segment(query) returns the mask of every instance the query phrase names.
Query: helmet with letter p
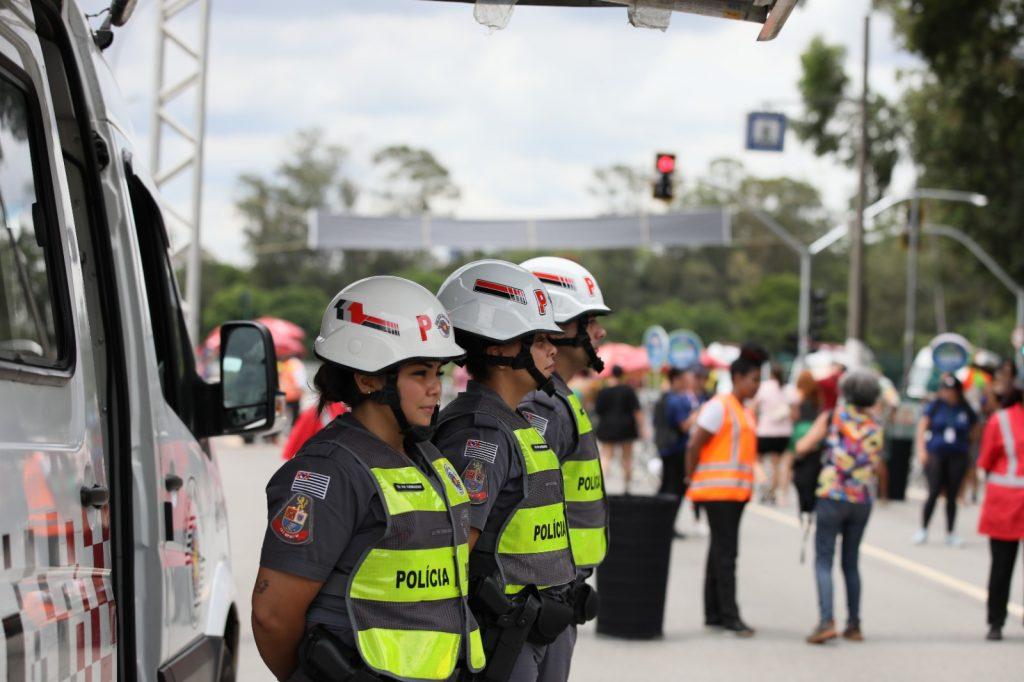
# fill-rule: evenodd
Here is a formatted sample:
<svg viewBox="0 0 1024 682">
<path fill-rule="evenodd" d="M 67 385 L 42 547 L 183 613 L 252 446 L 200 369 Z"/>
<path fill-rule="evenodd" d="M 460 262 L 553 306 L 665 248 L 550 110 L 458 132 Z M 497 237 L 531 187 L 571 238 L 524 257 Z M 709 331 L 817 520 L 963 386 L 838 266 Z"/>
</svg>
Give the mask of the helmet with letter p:
<svg viewBox="0 0 1024 682">
<path fill-rule="evenodd" d="M 541 373 L 534 363 L 530 351 L 533 337 L 539 334 L 558 334 L 562 332 L 555 320 L 555 306 L 546 287 L 527 270 L 510 262 L 489 259 L 472 262 L 459 268 L 448 277 L 438 291 L 438 299 L 448 311 L 461 344 L 471 352 L 486 345 L 498 345 L 522 340 L 519 354 L 511 358 L 483 353 L 485 362 L 494 365 L 505 365 L 529 371 L 540 388 L 548 383 L 548 378 Z"/>
<path fill-rule="evenodd" d="M 557 346 L 583 347 L 589 359 L 590 366 L 598 372 L 602 371 L 604 364 L 597 354 L 587 329 L 589 322 L 594 316 L 607 314 L 612 311 L 604 302 L 603 295 L 596 279 L 591 272 L 578 263 L 561 257 L 544 256 L 530 259 L 520 264 L 545 284 L 555 305 L 557 323 L 564 325 L 578 320 L 577 331 L 574 336 L 552 339 Z"/>
<path fill-rule="evenodd" d="M 371 394 L 370 398 L 391 407 L 404 433 L 413 431 L 401 411 L 397 385 L 398 367 L 404 363 L 417 360 L 436 361 L 443 363 L 461 358 L 466 352 L 455 342 L 452 323 L 444 307 L 433 294 L 420 285 L 402 278 L 390 276 L 373 276 L 351 283 L 334 296 L 324 313 L 319 334 L 314 343 L 314 354 L 322 360 L 353 372 L 384 375 L 387 379 L 384 388 Z"/>
</svg>

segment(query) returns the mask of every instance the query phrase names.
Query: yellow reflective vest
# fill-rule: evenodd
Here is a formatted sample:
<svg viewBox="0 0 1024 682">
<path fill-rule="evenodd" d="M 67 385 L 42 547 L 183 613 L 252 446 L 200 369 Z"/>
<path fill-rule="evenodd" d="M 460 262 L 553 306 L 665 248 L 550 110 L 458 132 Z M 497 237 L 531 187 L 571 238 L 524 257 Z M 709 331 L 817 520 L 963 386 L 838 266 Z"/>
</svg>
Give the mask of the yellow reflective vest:
<svg viewBox="0 0 1024 682">
<path fill-rule="evenodd" d="M 355 428 L 346 430 L 336 443 L 357 459 L 373 477 L 388 520 L 385 535 L 364 553 L 348 580 L 345 596 L 359 654 L 369 669 L 402 680 L 447 680 L 459 665 L 475 673 L 486 665 L 479 628 L 468 606 L 468 496 L 456 469 L 429 442 L 416 445 L 429 473 L 369 433 Z M 444 495 L 438 493 L 431 478 L 443 485 Z"/>
</svg>

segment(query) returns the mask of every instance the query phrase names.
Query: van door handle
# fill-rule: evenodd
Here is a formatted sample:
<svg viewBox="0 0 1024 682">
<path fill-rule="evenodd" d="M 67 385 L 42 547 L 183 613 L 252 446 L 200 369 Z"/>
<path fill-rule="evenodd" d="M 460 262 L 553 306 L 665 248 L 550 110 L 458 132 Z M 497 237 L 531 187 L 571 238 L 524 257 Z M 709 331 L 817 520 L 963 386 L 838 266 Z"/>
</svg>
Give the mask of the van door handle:
<svg viewBox="0 0 1024 682">
<path fill-rule="evenodd" d="M 167 474 L 165 477 L 165 489 L 169 492 L 175 492 L 182 488 L 183 484 L 183 479 L 179 476 L 175 474 Z"/>
<path fill-rule="evenodd" d="M 107 505 L 109 500 L 109 489 L 104 486 L 95 485 L 91 487 L 83 486 L 80 490 L 80 497 L 82 506 L 88 507 L 101 508 Z"/>
</svg>

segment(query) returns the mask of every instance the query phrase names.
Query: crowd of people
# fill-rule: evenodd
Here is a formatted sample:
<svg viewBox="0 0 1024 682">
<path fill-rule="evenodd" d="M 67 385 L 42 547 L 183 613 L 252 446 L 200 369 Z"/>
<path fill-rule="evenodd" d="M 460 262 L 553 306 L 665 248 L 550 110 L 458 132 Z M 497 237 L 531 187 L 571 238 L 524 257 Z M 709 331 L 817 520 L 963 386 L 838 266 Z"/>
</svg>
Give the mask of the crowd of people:
<svg viewBox="0 0 1024 682">
<path fill-rule="evenodd" d="M 706 521 L 709 537 L 703 590 L 704 624 L 746 638 L 756 633 L 743 619 L 737 600 L 736 568 L 743 511 L 756 494 L 764 504 L 786 504 L 793 484 L 801 511 L 815 516 L 815 574 L 820 618 L 806 641 L 816 645 L 838 638 L 861 641 L 859 547 L 885 476 L 879 379 L 870 371 L 839 366 L 820 381 L 804 370 L 790 386 L 760 344 L 745 344 L 727 370 L 729 391 L 716 391 L 700 365 L 666 371 L 667 389 L 655 405 L 652 435 L 635 389 L 616 366 L 592 403 L 595 421 L 568 382 L 581 374 L 605 369 L 596 349 L 606 335 L 599 316 L 610 313 L 592 273 L 564 258 L 537 258 L 519 265 L 495 260 L 474 261 L 451 274 L 437 294 L 397 277 L 368 277 L 341 290 L 326 308 L 314 351 L 321 364 L 313 381 L 319 404 L 301 412 L 302 375 L 286 361 L 280 367 L 293 421 L 284 463 L 267 486 L 268 521 L 253 598 L 253 630 L 262 658 L 280 680 L 463 679 L 560 681 L 568 678 L 578 626 L 595 617 L 599 602 L 589 578 L 608 552 L 610 528 L 604 474 L 619 459 L 629 495 L 634 442 L 653 437 L 662 461 L 661 493 L 674 497 L 677 514 L 684 500 Z M 1004 365 L 990 380 L 967 379 L 981 408 L 972 407 L 964 381 L 942 375 L 936 398 L 923 411 L 918 433 L 929 489 L 916 542 L 923 542 L 938 498 L 946 495 L 947 544 L 960 545 L 955 529 L 957 500 L 973 462 L 988 474 L 979 530 L 990 537 L 989 639 L 1000 639 L 1017 550 L 1024 532 L 1024 410 L 1011 368 Z M 841 539 L 840 563 L 846 588 L 847 623 L 840 633 L 833 611 L 833 561 Z M 456 398 L 440 409 L 442 368 L 454 361 L 467 375 Z M 987 413 L 979 448 L 973 447 Z"/>
</svg>

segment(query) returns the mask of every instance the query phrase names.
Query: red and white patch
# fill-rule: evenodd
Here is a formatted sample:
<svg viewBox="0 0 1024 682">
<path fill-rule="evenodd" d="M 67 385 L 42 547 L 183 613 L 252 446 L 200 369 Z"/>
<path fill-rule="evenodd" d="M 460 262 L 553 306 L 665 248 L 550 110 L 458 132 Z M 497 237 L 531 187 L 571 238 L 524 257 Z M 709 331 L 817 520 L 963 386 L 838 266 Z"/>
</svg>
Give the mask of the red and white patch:
<svg viewBox="0 0 1024 682">
<path fill-rule="evenodd" d="M 343 320 L 359 325 L 364 326 L 396 336 L 400 336 L 398 323 L 365 313 L 362 302 L 339 300 L 335 307 L 338 319 Z"/>
<path fill-rule="evenodd" d="M 584 277 L 584 282 L 588 290 L 588 292 L 591 297 L 595 296 L 596 285 L 592 278 L 588 277 Z"/>
<path fill-rule="evenodd" d="M 575 291 L 577 288 L 575 282 L 572 278 L 556 274 L 540 272 L 532 273 L 546 285 L 551 285 Z"/>
<path fill-rule="evenodd" d="M 282 509 L 274 518 L 271 523 L 271 527 L 280 540 L 288 544 L 297 545 L 307 544 L 312 540 L 313 522 L 313 499 L 308 495 L 301 493 L 294 494 Z"/>
<path fill-rule="evenodd" d="M 487 280 L 481 279 L 477 279 L 474 285 L 474 291 L 477 292 L 496 296 L 522 304 L 527 306 L 527 299 L 524 290 L 518 288 Z"/>
</svg>

